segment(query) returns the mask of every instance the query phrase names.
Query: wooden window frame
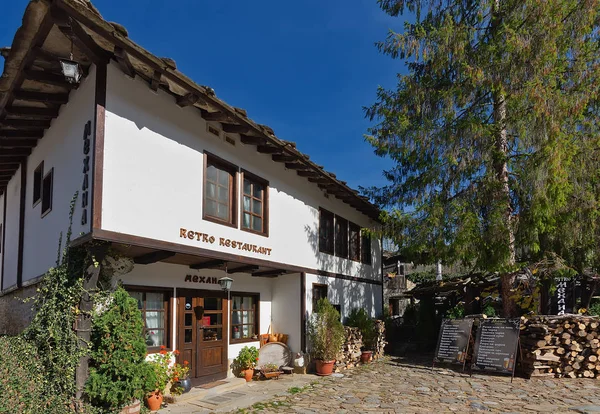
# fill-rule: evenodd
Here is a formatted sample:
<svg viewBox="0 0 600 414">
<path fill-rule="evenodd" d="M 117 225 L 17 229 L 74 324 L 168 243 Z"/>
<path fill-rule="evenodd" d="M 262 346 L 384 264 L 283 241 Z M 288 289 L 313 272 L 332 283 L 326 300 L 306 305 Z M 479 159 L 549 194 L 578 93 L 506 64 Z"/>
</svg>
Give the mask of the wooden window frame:
<svg viewBox="0 0 600 414">
<path fill-rule="evenodd" d="M 342 258 L 348 259 L 349 247 L 349 221 L 341 216 L 335 215 L 334 226 L 334 246 L 335 256 Z M 345 240 L 339 240 L 336 229 L 337 227 L 338 221 L 344 222 L 345 224 Z"/>
<path fill-rule="evenodd" d="M 205 151 L 204 154 L 203 189 L 202 196 L 202 202 L 203 220 L 204 220 L 231 227 L 237 228 L 238 215 L 237 202 L 237 181 L 239 168 L 235 165 L 215 155 Z M 209 162 L 232 174 L 230 178 L 229 203 L 229 207 L 231 220 L 227 221 L 211 216 L 206 213 L 206 202 L 207 180 L 207 171 Z"/>
<path fill-rule="evenodd" d="M 243 292 L 235 291 L 237 292 L 230 292 L 229 311 L 230 322 L 229 343 L 232 344 L 254 342 L 258 342 L 260 333 L 260 293 L 250 292 Z M 247 338 L 233 339 L 233 327 L 236 326 L 250 325 L 248 324 L 233 324 L 233 296 L 248 297 L 252 297 L 255 301 L 255 309 L 251 310 L 254 312 L 254 322 L 255 334 L 257 337 L 257 339 Z M 244 309 L 237 309 L 234 311 L 244 311 Z"/>
<path fill-rule="evenodd" d="M 349 259 L 353 261 L 360 262 L 361 258 L 361 227 L 355 223 L 348 221 L 348 255 Z M 352 250 L 352 232 L 355 231 L 357 236 L 355 241 L 356 243 L 356 250 L 354 253 Z"/>
<path fill-rule="evenodd" d="M 372 265 L 372 250 L 371 252 L 372 245 L 372 241 L 370 235 L 366 235 L 361 232 L 360 260 L 362 264 Z M 366 253 L 367 250 L 369 252 L 367 257 Z M 366 239 L 369 242 L 365 243 Z"/>
<path fill-rule="evenodd" d="M 244 231 L 259 235 L 266 237 L 269 237 L 269 181 L 262 178 L 246 170 L 241 169 L 240 180 L 241 183 L 240 188 L 240 229 Z M 244 227 L 243 222 L 243 215 L 245 212 L 243 199 L 245 194 L 244 191 L 244 182 L 246 179 L 254 184 L 258 184 L 264 186 L 262 204 L 262 216 L 258 216 L 251 211 L 247 212 L 253 216 L 262 218 L 263 230 L 259 232 L 251 228 Z M 256 199 L 251 193 L 251 199 Z"/>
<path fill-rule="evenodd" d="M 315 289 L 320 289 L 324 288 L 325 290 L 325 298 L 328 298 L 329 288 L 330 287 L 326 284 L 318 283 L 314 283 L 313 282 L 311 291 L 312 297 L 312 312 L 315 313 L 316 305 L 318 301 L 319 300 L 315 300 Z"/>
<path fill-rule="evenodd" d="M 44 176 L 42 181 L 42 185 L 41 214 L 42 219 L 52 211 L 53 199 L 53 176 L 54 168 L 51 168 Z M 44 192 L 45 182 L 48 177 L 50 180 L 50 189 L 48 197 L 49 197 L 48 206 L 45 210 L 44 208 L 44 200 L 47 195 L 47 191 Z"/>
<path fill-rule="evenodd" d="M 43 184 L 44 172 L 43 174 L 44 168 L 44 160 L 34 169 L 33 176 L 33 200 L 32 207 L 34 207 L 41 203 L 43 197 L 42 192 L 43 194 Z"/>
<path fill-rule="evenodd" d="M 323 208 L 319 208 L 319 219 L 318 238 L 318 242 L 319 252 L 328 254 L 333 255 L 335 248 L 335 214 Z M 321 242 L 323 238 L 321 234 L 322 225 L 323 219 L 324 214 L 331 216 L 331 240 L 326 239 L 323 246 Z"/>
<path fill-rule="evenodd" d="M 164 294 L 163 304 L 164 308 L 164 316 L 165 346 L 169 352 L 173 350 L 171 342 L 172 340 L 172 328 L 171 323 L 172 315 L 173 289 L 165 288 L 144 286 L 128 285 L 124 285 L 125 290 L 130 294 L 131 292 L 152 293 L 160 293 Z M 146 300 L 144 299 L 143 307 L 140 311 L 142 314 L 142 318 L 144 322 L 143 336 L 145 339 L 146 333 L 145 310 L 146 304 Z M 161 350 L 160 346 L 156 347 L 152 347 L 146 346 L 147 353 L 157 353 Z"/>
</svg>

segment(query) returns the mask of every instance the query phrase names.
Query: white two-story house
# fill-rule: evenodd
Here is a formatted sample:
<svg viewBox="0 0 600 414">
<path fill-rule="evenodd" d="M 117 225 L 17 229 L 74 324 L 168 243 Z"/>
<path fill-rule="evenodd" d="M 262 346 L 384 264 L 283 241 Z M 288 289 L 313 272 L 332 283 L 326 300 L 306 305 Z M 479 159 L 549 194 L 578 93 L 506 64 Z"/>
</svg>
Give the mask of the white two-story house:
<svg viewBox="0 0 600 414">
<path fill-rule="evenodd" d="M 180 358 L 191 362 L 191 375 L 201 381 L 226 376 L 229 362 L 245 344 L 259 346 L 258 336 L 269 332 L 288 334 L 288 345 L 294 353 L 306 348 L 306 321 L 317 298 L 326 297 L 346 316 L 353 308 L 362 307 L 375 316 L 382 311 L 382 266 L 380 241 L 367 236 L 362 229 L 376 229 L 380 210 L 298 150 L 293 143 L 280 140 L 269 127 L 253 122 L 245 111 L 221 101 L 212 89 L 195 83 L 177 70 L 174 61 L 153 55 L 129 39 L 123 26 L 105 21 L 87 0 L 36 0 L 29 3 L 11 47 L 1 50 L 6 62 L 0 84 L 0 334 L 17 332 L 27 324 L 30 313 L 16 298 L 31 295 L 46 271 L 56 263 L 59 237 L 68 228 L 70 202 L 77 193 L 73 226 L 73 243 L 81 245 L 95 241 L 109 242 L 112 251 L 135 262 L 132 271 L 116 276 L 138 301 L 145 321 L 145 335 L 150 353 L 162 345 L 181 352 Z M 60 62 L 65 58 L 74 61 L 83 75 L 79 80 L 68 78 Z M 218 280 L 226 276 L 234 280 L 229 294 L 222 290 Z"/>
</svg>

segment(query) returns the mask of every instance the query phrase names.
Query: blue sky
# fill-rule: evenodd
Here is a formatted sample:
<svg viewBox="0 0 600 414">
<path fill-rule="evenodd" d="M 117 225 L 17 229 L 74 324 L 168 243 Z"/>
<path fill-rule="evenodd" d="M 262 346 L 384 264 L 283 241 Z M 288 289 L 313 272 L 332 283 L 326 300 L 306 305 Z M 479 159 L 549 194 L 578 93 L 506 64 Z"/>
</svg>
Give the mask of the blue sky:
<svg viewBox="0 0 600 414">
<path fill-rule="evenodd" d="M 405 70 L 403 64 L 379 53 L 373 43 L 386 37 L 388 29 L 402 30 L 402 18 L 389 17 L 379 9 L 375 0 L 307 0 L 295 2 L 269 0 L 255 1 L 240 0 L 226 1 L 186 0 L 170 1 L 148 0 L 97 0 L 93 2 L 105 19 L 120 23 L 128 29 L 130 38 L 157 55 L 172 58 L 177 62 L 178 69 L 200 84 L 213 87 L 218 96 L 232 105 L 244 108 L 254 121 L 271 126 L 280 138 L 296 142 L 299 149 L 353 187 L 385 184 L 381 171 L 391 163 L 376 156 L 363 137 L 370 123 L 364 116 L 363 107 L 374 103 L 377 86 L 394 87 L 397 72 Z M 0 25 L 0 46 L 9 46 L 28 2 L 24 0 L 12 0 L 4 5 Z"/>
</svg>

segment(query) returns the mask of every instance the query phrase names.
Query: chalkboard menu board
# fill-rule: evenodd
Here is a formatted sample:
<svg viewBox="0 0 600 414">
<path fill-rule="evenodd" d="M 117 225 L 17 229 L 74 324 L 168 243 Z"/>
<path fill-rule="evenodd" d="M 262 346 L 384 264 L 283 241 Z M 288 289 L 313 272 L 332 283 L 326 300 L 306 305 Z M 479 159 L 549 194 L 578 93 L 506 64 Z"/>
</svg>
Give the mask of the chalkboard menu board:
<svg viewBox="0 0 600 414">
<path fill-rule="evenodd" d="M 473 323 L 473 319 L 443 319 L 442 322 L 435 355 L 434 362 L 445 362 L 463 365 L 465 360 Z"/>
<path fill-rule="evenodd" d="M 518 341 L 520 329 L 520 319 L 482 319 L 476 335 L 472 369 L 492 371 L 511 374 L 514 372 L 516 360 Z"/>
</svg>

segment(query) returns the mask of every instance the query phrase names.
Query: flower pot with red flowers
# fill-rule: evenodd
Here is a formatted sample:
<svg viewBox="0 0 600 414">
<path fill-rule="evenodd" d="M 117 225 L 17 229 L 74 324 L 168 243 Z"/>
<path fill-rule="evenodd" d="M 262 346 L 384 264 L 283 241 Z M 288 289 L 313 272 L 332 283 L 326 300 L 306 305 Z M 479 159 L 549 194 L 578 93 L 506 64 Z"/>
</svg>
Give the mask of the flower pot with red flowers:
<svg viewBox="0 0 600 414">
<path fill-rule="evenodd" d="M 251 381 L 254 374 L 254 368 L 258 361 L 258 349 L 253 346 L 250 347 L 246 346 L 240 350 L 240 352 L 235 360 L 236 368 L 238 368 L 243 375 L 247 382 Z"/>
<path fill-rule="evenodd" d="M 170 372 L 170 380 L 172 384 L 171 390 L 171 394 L 176 395 L 180 395 L 189 392 L 191 389 L 191 381 L 188 376 L 189 370 L 189 361 L 183 361 L 183 364 L 176 363 L 171 367 Z M 173 353 L 178 357 L 179 353 L 176 349 Z"/>
<path fill-rule="evenodd" d="M 319 300 L 309 321 L 308 331 L 311 347 L 311 354 L 316 363 L 316 371 L 317 375 L 325 376 L 331 375 L 336 358 L 340 351 L 345 338 L 345 334 L 343 326 L 341 323 L 339 313 L 327 299 L 324 298 Z"/>
<path fill-rule="evenodd" d="M 148 356 L 148 360 L 147 362 L 150 368 L 150 373 L 145 379 L 145 390 L 147 391 L 145 399 L 146 406 L 152 411 L 160 410 L 163 400 L 163 392 L 172 378 L 172 370 L 171 366 L 174 356 L 165 349 L 167 348 L 162 345 L 159 354 L 152 354 Z"/>
</svg>

